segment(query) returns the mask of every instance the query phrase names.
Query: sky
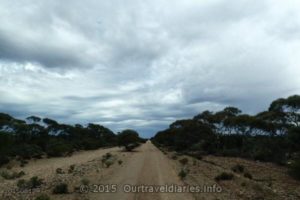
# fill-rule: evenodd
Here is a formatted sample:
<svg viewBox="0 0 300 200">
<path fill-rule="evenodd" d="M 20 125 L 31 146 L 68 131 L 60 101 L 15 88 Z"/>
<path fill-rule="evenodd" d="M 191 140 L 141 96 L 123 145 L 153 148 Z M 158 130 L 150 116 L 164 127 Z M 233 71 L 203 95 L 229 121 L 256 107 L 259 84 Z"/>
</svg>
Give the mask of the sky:
<svg viewBox="0 0 300 200">
<path fill-rule="evenodd" d="M 237 106 L 246 113 L 253 114 L 268 109 L 269 103 L 278 98 L 300 93 L 300 2 L 296 0 L 185 0 L 111 0 L 107 1 L 91 0 L 82 1 L 76 0 L 54 0 L 48 1 L 18 0 L 0 0 L 0 111 L 18 118 L 23 118 L 33 115 L 52 118 L 60 122 L 74 124 L 99 123 L 117 132 L 128 128 L 137 130 L 144 137 L 153 136 L 157 131 L 167 128 L 169 124 L 178 119 L 190 118 L 205 110 L 217 111 L 227 106 Z"/>
</svg>

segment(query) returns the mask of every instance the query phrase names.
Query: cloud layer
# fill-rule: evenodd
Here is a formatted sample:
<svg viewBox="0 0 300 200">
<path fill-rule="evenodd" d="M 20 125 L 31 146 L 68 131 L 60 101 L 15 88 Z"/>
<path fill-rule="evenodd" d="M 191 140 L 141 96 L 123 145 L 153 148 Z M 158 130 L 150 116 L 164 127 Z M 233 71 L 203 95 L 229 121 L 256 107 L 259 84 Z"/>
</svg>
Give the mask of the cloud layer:
<svg viewBox="0 0 300 200">
<path fill-rule="evenodd" d="M 143 1 L 131 0 L 126 2 L 121 0 L 103 1 L 90 0 L 83 2 L 78 0 L 66 1 L 8 1 L 0 0 L 0 111 L 9 113 L 17 117 L 24 117 L 32 114 L 51 117 L 69 123 L 85 123 L 90 122 L 101 123 L 116 131 L 128 128 L 138 129 L 144 136 L 152 135 L 176 119 L 192 116 L 206 109 L 217 110 L 229 105 L 240 107 L 245 112 L 253 113 L 267 108 L 271 100 L 300 92 L 300 3 L 293 1 L 266 0 L 255 2 L 248 0 L 176 1 L 159 0 Z"/>
</svg>

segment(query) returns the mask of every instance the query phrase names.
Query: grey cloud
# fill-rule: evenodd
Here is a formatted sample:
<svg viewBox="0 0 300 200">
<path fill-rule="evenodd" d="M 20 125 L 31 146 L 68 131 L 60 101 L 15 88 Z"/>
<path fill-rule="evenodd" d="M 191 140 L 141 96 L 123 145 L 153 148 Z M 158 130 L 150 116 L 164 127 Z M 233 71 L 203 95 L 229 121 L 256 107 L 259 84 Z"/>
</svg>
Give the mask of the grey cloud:
<svg viewBox="0 0 300 200">
<path fill-rule="evenodd" d="M 86 123 L 90 122 L 101 123 L 116 131 L 126 128 L 135 128 L 146 136 L 153 135 L 156 131 L 166 128 L 173 120 L 191 117 L 204 110 L 219 110 L 229 105 L 238 107 L 248 113 L 253 113 L 266 109 L 272 100 L 300 92 L 299 50 L 300 42 L 297 37 L 300 33 L 300 17 L 299 12 L 300 4 L 296 3 L 266 0 L 258 2 L 248 0 L 236 1 L 230 0 L 202 1 L 171 1 L 164 0 L 144 1 L 132 0 L 124 2 L 119 0 L 107 1 L 89 0 L 85 2 L 79 1 L 63 1 L 35 2 L 31 0 L 21 1 L 0 1 L 0 111 L 10 113 L 18 117 L 25 117 L 32 114 L 51 117 L 67 123 Z"/>
</svg>

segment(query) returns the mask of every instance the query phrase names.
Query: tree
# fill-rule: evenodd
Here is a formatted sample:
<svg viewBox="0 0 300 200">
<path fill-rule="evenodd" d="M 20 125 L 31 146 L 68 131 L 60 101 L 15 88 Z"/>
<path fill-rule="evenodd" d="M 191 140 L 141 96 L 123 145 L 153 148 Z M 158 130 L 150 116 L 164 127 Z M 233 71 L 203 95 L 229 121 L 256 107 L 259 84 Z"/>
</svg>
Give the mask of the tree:
<svg viewBox="0 0 300 200">
<path fill-rule="evenodd" d="M 129 129 L 127 129 L 118 134 L 118 146 L 124 146 L 127 151 L 130 151 L 136 147 L 137 147 L 140 140 L 139 135 L 136 131 Z"/>
<path fill-rule="evenodd" d="M 286 121 L 287 124 L 293 126 L 299 127 L 300 125 L 300 96 L 298 95 L 294 95 L 285 99 L 283 98 L 278 99 L 272 102 L 269 108 L 269 111 L 272 111 L 280 113 L 284 113 Z"/>
<path fill-rule="evenodd" d="M 42 121 L 41 120 L 41 118 L 36 116 L 29 116 L 31 117 L 27 117 L 26 119 L 31 121 L 35 123 L 38 122 Z"/>
</svg>

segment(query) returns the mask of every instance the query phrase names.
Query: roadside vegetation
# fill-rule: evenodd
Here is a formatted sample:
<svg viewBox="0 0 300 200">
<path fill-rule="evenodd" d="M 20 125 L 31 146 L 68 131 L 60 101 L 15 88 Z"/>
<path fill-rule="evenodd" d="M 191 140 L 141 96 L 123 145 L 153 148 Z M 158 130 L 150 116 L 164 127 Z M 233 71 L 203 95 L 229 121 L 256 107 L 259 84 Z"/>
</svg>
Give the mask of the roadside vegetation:
<svg viewBox="0 0 300 200">
<path fill-rule="evenodd" d="M 295 178 L 300 179 L 299 173 L 300 169 L 299 161 L 300 157 L 300 95 L 296 95 L 286 98 L 281 98 L 276 100 L 271 103 L 268 110 L 254 115 L 243 114 L 241 110 L 235 107 L 226 107 L 223 111 L 215 112 L 205 111 L 197 115 L 191 119 L 185 119 L 176 121 L 170 125 L 168 129 L 159 132 L 152 138 L 152 142 L 157 146 L 166 148 L 201 159 L 202 156 L 209 155 L 237 157 L 245 158 L 265 162 L 270 162 L 289 167 L 291 175 Z M 243 171 L 242 166 L 235 166 L 234 171 Z M 247 173 L 246 177 L 251 178 Z"/>
<path fill-rule="evenodd" d="M 61 124 L 54 120 L 47 118 L 42 119 L 34 115 L 23 120 L 16 119 L 9 115 L 8 114 L 0 113 L 0 166 L 7 164 L 10 160 L 15 159 L 19 161 L 21 167 L 24 167 L 29 159 L 40 159 L 46 157 L 53 157 L 70 156 L 73 152 L 81 150 L 94 150 L 102 147 L 123 146 L 129 151 L 130 151 L 146 140 L 140 138 L 137 132 L 133 130 L 126 130 L 118 135 L 114 134 L 111 130 L 103 126 L 96 124 L 88 124 L 86 127 L 79 124 L 73 125 Z M 109 161 L 107 161 L 107 165 L 109 165 Z"/>
</svg>

